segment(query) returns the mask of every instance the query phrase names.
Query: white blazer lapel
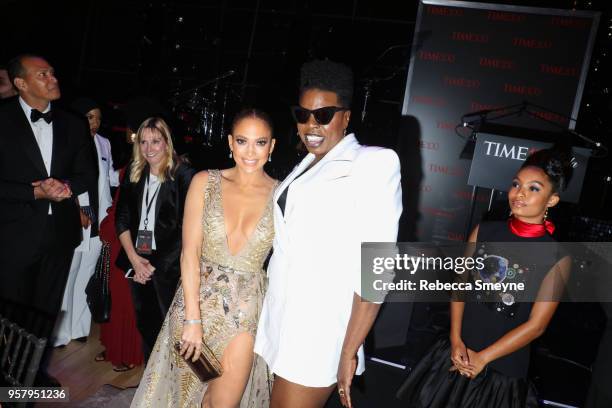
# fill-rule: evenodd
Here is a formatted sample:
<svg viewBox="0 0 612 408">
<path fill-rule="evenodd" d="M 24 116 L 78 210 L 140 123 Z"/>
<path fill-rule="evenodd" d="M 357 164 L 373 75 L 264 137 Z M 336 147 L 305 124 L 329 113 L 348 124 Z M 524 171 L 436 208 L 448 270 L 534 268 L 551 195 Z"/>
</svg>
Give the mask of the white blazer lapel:
<svg viewBox="0 0 612 408">
<path fill-rule="evenodd" d="M 353 161 L 356 155 L 359 146 L 353 134 L 349 134 L 334 147 L 316 166 L 316 172 L 321 173 L 321 180 L 333 180 L 342 178 L 348 176 L 351 172 Z"/>
<path fill-rule="evenodd" d="M 352 166 L 352 160 L 348 159 L 338 159 L 329 162 L 325 164 L 324 170 L 321 171 L 322 175 L 322 180 L 328 180 L 326 181 L 334 180 L 346 177 L 350 174 Z"/>
<path fill-rule="evenodd" d="M 287 200 L 285 204 L 284 216 L 279 206 L 277 201 L 279 197 L 292 183 L 299 175 L 301 175 L 314 159 L 314 155 L 308 154 L 294 169 L 283 181 L 279 186 L 276 191 L 274 197 L 274 205 L 275 211 L 278 211 L 277 215 L 280 216 L 280 219 L 286 219 L 290 208 L 290 203 L 291 199 L 289 193 L 287 196 Z"/>
<path fill-rule="evenodd" d="M 301 175 L 314 159 L 314 154 L 309 154 L 287 178 L 288 183 L 283 182 L 283 189 L 287 188 L 291 185 L 292 194 L 288 194 L 284 214 L 284 220 L 288 221 L 292 214 L 295 201 L 299 195 L 298 191 L 304 186 L 308 185 L 312 182 L 318 182 L 326 180 L 331 180 L 345 177 L 349 175 L 352 167 L 352 163 L 359 145 L 353 134 L 349 134 L 344 138 L 305 174 Z"/>
</svg>

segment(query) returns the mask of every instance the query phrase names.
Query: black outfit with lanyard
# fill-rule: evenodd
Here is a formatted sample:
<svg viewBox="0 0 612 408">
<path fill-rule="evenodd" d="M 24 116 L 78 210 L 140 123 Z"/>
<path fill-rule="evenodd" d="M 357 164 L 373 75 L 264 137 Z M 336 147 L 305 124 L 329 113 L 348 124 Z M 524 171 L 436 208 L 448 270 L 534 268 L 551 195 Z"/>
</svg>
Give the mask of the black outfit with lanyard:
<svg viewBox="0 0 612 408">
<path fill-rule="evenodd" d="M 180 277 L 180 260 L 183 212 L 187 191 L 195 170 L 182 163 L 176 167 L 172 178 L 168 177 L 155 189 L 148 189 L 150 168 L 146 165 L 139 180 L 135 183 L 130 182 L 130 167 L 129 165 L 120 189 L 115 222 L 118 236 L 125 231 L 129 231 L 134 245 L 139 255 L 148 260 L 156 268 L 151 278 L 145 285 L 130 280 L 137 326 L 142 338 L 143 350 L 146 360 L 149 356 L 169 307 L 173 299 Z M 122 248 L 116 263 L 118 267 L 127 272 L 132 266 L 124 250 Z M 146 222 L 146 229 L 140 227 L 142 217 Z M 142 214 L 143 200 L 147 214 Z M 152 244 L 154 238 L 155 250 Z"/>
</svg>

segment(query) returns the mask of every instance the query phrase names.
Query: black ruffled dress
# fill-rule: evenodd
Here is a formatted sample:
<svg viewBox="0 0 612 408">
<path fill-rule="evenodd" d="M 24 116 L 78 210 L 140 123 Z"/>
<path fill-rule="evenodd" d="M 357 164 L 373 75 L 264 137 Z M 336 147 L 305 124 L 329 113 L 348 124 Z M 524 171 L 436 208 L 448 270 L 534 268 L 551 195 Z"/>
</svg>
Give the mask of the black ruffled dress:
<svg viewBox="0 0 612 408">
<path fill-rule="evenodd" d="M 457 371 L 449 372 L 452 363 L 450 359 L 450 342 L 447 336 L 438 340 L 413 369 L 397 394 L 398 398 L 406 402 L 406 407 L 417 408 L 511 408 L 538 407 L 535 389 L 527 378 L 530 354 L 529 345 L 490 363 L 476 378 L 471 379 L 461 376 Z M 511 233 L 508 222 L 485 222 L 479 226 L 477 250 L 490 256 L 496 242 L 548 242 L 552 244 L 502 248 L 500 257 L 505 263 L 503 282 L 524 281 L 527 287 L 538 289 L 543 278 L 560 257 L 554 239 L 548 234 L 533 238 L 525 238 Z M 469 349 L 479 351 L 489 346 L 511 330 L 528 320 L 533 303 L 519 301 L 526 293 L 507 294 L 492 293 L 487 301 L 466 301 L 462 323 L 462 340 Z M 527 252 L 524 248 L 532 248 Z"/>
</svg>

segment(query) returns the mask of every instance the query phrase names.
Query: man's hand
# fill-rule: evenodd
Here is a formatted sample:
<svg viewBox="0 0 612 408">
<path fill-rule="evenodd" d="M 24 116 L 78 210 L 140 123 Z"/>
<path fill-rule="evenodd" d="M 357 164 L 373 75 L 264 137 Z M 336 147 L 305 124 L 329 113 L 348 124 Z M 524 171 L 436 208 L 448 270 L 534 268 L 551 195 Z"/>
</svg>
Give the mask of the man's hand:
<svg viewBox="0 0 612 408">
<path fill-rule="evenodd" d="M 54 201 L 59 202 L 63 200 L 72 196 L 72 192 L 68 185 L 56 179 L 52 178 L 31 182 L 34 188 L 34 193 L 35 199 L 46 199 Z"/>
</svg>

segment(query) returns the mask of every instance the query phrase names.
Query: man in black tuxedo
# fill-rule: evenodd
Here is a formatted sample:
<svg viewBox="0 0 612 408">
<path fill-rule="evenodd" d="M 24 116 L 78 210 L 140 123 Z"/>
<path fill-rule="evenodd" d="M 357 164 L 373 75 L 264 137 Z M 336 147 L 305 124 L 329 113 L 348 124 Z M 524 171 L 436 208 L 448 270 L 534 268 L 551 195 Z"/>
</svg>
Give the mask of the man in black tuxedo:
<svg viewBox="0 0 612 408">
<path fill-rule="evenodd" d="M 60 89 L 53 69 L 45 59 L 34 55 L 22 55 L 13 59 L 7 66 L 10 79 L 20 96 L 0 107 L 0 313 L 38 336 L 49 337 L 59 312 L 73 252 L 81 239 L 81 222 L 79 208 L 74 197 L 97 185 L 97 161 L 92 141 L 84 122 L 50 104 L 60 97 Z M 46 358 L 42 358 L 42 372 L 46 371 Z"/>
</svg>

